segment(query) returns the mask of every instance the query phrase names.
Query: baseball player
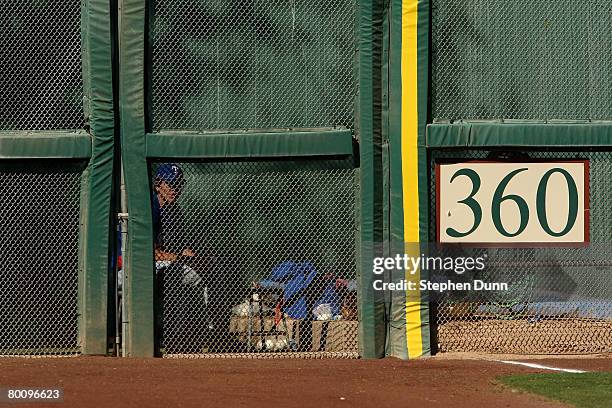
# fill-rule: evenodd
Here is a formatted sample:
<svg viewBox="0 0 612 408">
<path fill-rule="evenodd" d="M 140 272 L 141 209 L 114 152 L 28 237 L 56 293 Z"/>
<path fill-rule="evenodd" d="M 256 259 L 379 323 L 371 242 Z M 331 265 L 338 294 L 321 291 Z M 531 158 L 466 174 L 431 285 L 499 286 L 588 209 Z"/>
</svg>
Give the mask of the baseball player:
<svg viewBox="0 0 612 408">
<path fill-rule="evenodd" d="M 184 248 L 180 251 L 176 251 L 177 239 L 170 236 L 169 232 L 176 236 L 176 229 L 180 229 L 182 221 L 180 218 L 180 214 L 175 206 L 177 200 L 182 192 L 184 181 L 183 173 L 180 167 L 175 164 L 161 164 L 157 170 L 154 182 L 154 187 L 152 197 L 153 226 L 155 259 L 158 269 L 169 262 L 175 262 L 181 258 L 192 258 L 195 254 L 191 248 Z M 174 231 L 166 231 L 162 228 L 162 224 L 173 227 Z"/>
<path fill-rule="evenodd" d="M 194 324 L 201 325 L 206 322 L 195 322 L 193 316 L 185 316 L 185 314 L 194 313 L 197 306 L 188 304 L 195 292 L 190 296 L 186 296 L 186 291 L 193 291 L 202 292 L 202 297 L 207 304 L 207 290 L 202 282 L 201 276 L 187 264 L 196 255 L 192 249 L 184 246 L 182 234 L 184 228 L 180 210 L 177 203 L 184 186 L 184 178 L 182 170 L 177 164 L 169 163 L 158 166 L 153 182 L 152 202 L 154 245 L 154 252 L 156 268 L 155 286 L 156 296 L 156 338 L 159 342 L 158 349 L 165 347 L 162 343 L 163 323 L 171 322 L 173 328 L 171 332 L 166 333 L 166 337 L 172 336 L 172 338 L 165 338 L 166 342 L 171 343 L 174 351 L 184 347 L 191 348 L 183 334 L 189 332 L 189 326 Z M 176 308 L 175 313 L 169 310 L 164 315 L 163 304 L 166 297 L 172 297 L 172 303 L 180 302 L 182 306 Z"/>
<path fill-rule="evenodd" d="M 154 237 L 154 255 L 157 272 L 168 267 L 177 261 L 189 259 L 196 255 L 191 248 L 185 248 L 176 252 L 172 246 L 178 243 L 175 231 L 165 231 L 161 224 L 174 228 L 177 223 L 180 230 L 180 213 L 174 204 L 181 194 L 184 183 L 183 174 L 179 166 L 175 164 L 163 164 L 158 169 L 155 177 L 152 198 L 153 227 Z M 195 272 L 186 266 L 185 283 L 197 285 L 200 279 Z M 117 261 L 119 269 L 118 283 L 121 290 L 123 270 L 122 266 L 122 254 L 119 252 Z M 119 248 L 121 248 L 121 234 L 119 234 Z"/>
</svg>

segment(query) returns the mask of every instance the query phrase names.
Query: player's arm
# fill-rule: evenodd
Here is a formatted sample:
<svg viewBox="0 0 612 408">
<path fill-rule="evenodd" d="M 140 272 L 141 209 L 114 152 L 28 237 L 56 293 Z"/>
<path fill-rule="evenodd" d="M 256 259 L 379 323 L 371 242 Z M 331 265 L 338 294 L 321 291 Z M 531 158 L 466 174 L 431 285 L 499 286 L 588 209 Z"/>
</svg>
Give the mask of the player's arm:
<svg viewBox="0 0 612 408">
<path fill-rule="evenodd" d="M 174 262 L 178 259 L 179 255 L 175 253 L 165 251 L 157 247 L 155 249 L 155 261 L 167 261 Z M 191 249 L 188 248 L 183 251 L 181 255 L 184 257 L 192 257 L 196 255 Z"/>
<path fill-rule="evenodd" d="M 173 262 L 177 260 L 178 255 L 174 253 L 164 251 L 158 248 L 155 248 L 155 261 L 169 261 Z"/>
</svg>

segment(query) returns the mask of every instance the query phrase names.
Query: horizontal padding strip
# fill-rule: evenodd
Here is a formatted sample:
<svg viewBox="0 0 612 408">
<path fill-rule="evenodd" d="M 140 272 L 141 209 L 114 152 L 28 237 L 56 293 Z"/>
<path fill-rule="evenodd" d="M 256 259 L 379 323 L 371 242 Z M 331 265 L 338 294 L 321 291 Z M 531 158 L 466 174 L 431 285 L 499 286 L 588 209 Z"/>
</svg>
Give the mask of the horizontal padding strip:
<svg viewBox="0 0 612 408">
<path fill-rule="evenodd" d="M 352 131 L 348 129 L 335 129 L 331 130 L 276 131 L 266 132 L 234 132 L 230 133 L 212 132 L 193 132 L 165 131 L 146 135 L 146 147 L 147 157 L 154 158 L 214 158 L 237 157 L 287 157 L 310 156 L 349 156 L 353 154 Z"/>
<path fill-rule="evenodd" d="M 612 146 L 612 122 L 551 123 L 491 122 L 462 122 L 453 124 L 430 124 L 427 128 L 426 146 L 430 148 L 459 147 L 531 146 L 573 147 L 578 146 Z"/>
<path fill-rule="evenodd" d="M 87 159 L 91 157 L 92 153 L 92 143 L 90 135 L 84 131 L 0 131 L 0 159 L 57 158 L 78 158 Z"/>
</svg>

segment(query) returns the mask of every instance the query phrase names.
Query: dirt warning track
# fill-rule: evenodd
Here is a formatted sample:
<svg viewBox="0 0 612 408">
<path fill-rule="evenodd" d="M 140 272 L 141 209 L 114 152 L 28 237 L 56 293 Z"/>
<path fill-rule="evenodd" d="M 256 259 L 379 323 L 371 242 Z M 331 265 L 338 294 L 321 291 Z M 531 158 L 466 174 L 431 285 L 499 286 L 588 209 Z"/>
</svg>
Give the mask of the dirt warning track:
<svg viewBox="0 0 612 408">
<path fill-rule="evenodd" d="M 17 406 L 84 407 L 90 406 L 101 407 L 279 407 L 283 408 L 302 407 L 388 407 L 435 406 L 471 407 L 488 406 L 511 407 L 559 407 L 564 405 L 534 396 L 515 392 L 496 383 L 495 378 L 507 374 L 541 372 L 541 370 L 482 360 L 455 360 L 431 358 L 416 361 L 384 360 L 300 360 L 296 359 L 264 360 L 207 359 L 203 360 L 141 359 L 125 359 L 94 357 L 47 359 L 0 359 L 0 387 L 61 387 L 64 391 L 64 402 L 57 404 L 21 404 Z M 611 359 L 593 359 L 595 370 L 612 370 Z M 588 370 L 591 360 L 580 359 L 579 367 Z M 566 367 L 572 366 L 573 360 L 564 360 L 560 364 Z M 555 364 L 557 360 L 547 360 L 546 364 Z"/>
</svg>

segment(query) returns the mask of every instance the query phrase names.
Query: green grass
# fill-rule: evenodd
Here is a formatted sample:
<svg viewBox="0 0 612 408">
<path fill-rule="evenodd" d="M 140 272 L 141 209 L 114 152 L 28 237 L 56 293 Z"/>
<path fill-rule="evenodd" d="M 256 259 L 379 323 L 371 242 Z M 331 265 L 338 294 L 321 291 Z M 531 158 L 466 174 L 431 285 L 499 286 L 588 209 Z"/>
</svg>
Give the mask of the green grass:
<svg viewBox="0 0 612 408">
<path fill-rule="evenodd" d="M 543 396 L 569 404 L 579 408 L 607 408 L 612 407 L 612 372 L 601 372 L 597 373 L 570 374 L 572 373 L 515 375 L 502 377 L 498 378 L 502 383 L 514 389 L 525 391 Z"/>
</svg>

